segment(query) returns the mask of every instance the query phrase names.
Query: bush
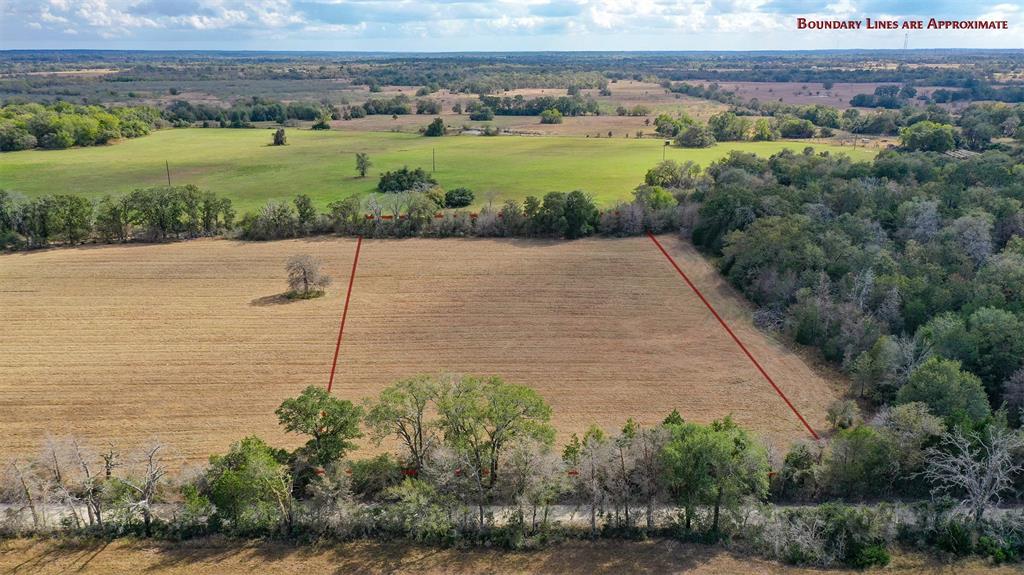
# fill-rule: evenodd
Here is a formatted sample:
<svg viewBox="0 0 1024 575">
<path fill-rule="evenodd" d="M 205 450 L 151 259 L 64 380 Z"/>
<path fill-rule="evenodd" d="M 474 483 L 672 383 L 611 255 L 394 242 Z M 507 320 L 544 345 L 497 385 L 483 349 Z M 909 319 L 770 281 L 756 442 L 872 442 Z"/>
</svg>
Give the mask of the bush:
<svg viewBox="0 0 1024 575">
<path fill-rule="evenodd" d="M 706 127 L 693 124 L 686 127 L 676 138 L 676 143 L 683 147 L 700 148 L 713 146 L 716 142 L 713 133 Z"/>
<path fill-rule="evenodd" d="M 462 187 L 449 190 L 445 193 L 444 206 L 448 208 L 457 208 L 469 206 L 474 201 L 474 193 L 469 189 Z"/>
<path fill-rule="evenodd" d="M 484 106 L 485 107 L 480 107 L 474 110 L 470 113 L 470 120 L 477 121 L 489 121 L 494 119 L 494 112 L 491 108 Z"/>
<path fill-rule="evenodd" d="M 431 187 L 437 185 L 437 181 L 421 168 L 417 168 L 410 170 L 407 166 L 397 170 L 382 173 L 377 187 L 380 192 L 397 192 L 413 190 L 423 187 Z"/>
<path fill-rule="evenodd" d="M 563 117 L 562 113 L 556 109 L 546 109 L 540 115 L 540 122 L 543 124 L 558 124 L 562 123 Z"/>
<path fill-rule="evenodd" d="M 433 120 L 426 128 L 424 131 L 424 135 L 430 137 L 438 137 L 446 135 L 446 128 L 442 118 L 438 117 Z"/>
</svg>

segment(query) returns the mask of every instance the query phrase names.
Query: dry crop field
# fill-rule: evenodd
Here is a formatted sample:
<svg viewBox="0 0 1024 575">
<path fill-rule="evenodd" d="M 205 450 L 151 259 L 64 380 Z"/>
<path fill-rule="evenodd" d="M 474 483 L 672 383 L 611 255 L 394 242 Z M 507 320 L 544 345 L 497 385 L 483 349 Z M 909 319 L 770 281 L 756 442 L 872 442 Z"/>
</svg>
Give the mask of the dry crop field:
<svg viewBox="0 0 1024 575">
<path fill-rule="evenodd" d="M 5 439 L 0 457 L 34 454 L 47 434 L 75 434 L 93 443 L 114 440 L 126 448 L 156 436 L 174 446 L 186 461 L 199 461 L 251 433 L 284 445 L 295 445 L 299 438 L 282 436 L 273 413 L 279 403 L 308 385 L 326 385 L 356 241 L 344 237 L 255 243 L 213 239 L 158 245 L 93 246 L 0 256 L 0 435 Z M 733 343 L 647 237 L 564 241 L 465 239 L 365 240 L 362 249 L 334 389 L 339 396 L 358 401 L 401 377 L 442 371 L 501 376 L 511 382 L 533 386 L 551 403 L 560 442 L 592 423 L 617 430 L 628 416 L 652 424 L 676 408 L 688 420 L 703 422 L 729 415 L 777 444 L 808 437 L 799 422 Z M 747 306 L 687 243 L 665 235 L 662 242 L 816 429 L 824 429 L 824 408 L 840 394 L 828 375 L 750 325 Z M 324 298 L 290 302 L 282 298 L 285 259 L 301 252 L 319 256 L 335 280 Z"/>
</svg>

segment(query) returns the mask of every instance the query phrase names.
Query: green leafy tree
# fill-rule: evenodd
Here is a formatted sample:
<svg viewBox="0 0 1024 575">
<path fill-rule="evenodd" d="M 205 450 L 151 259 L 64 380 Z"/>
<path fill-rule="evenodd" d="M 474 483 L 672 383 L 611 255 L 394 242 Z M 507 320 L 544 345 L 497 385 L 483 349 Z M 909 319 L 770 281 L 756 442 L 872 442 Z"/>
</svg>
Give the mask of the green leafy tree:
<svg viewBox="0 0 1024 575">
<path fill-rule="evenodd" d="M 438 424 L 447 445 L 466 454 L 476 468 L 473 472 L 487 476 L 489 486 L 493 487 L 498 478 L 499 466 L 507 447 L 516 441 L 528 439 L 549 445 L 553 442 L 554 430 L 549 424 L 551 409 L 539 394 L 530 388 L 506 383 L 497 377 L 482 379 L 467 377 L 458 377 L 442 386 L 437 400 Z"/>
<path fill-rule="evenodd" d="M 300 450 L 315 464 L 324 467 L 344 457 L 345 453 L 357 447 L 352 440 L 363 436 L 358 427 L 362 416 L 362 408 L 353 405 L 350 401 L 332 397 L 324 388 L 317 386 L 308 386 L 298 397 L 286 399 L 275 412 L 286 432 L 294 432 L 312 437 Z"/>
<path fill-rule="evenodd" d="M 372 166 L 372 163 L 367 153 L 361 152 L 357 152 L 355 156 L 356 160 L 356 169 L 360 178 L 365 177 L 368 171 Z"/>
<path fill-rule="evenodd" d="M 242 533 L 257 532 L 278 524 L 285 528 L 290 527 L 293 520 L 292 479 L 284 462 L 285 454 L 268 446 L 261 438 L 251 436 L 233 444 L 226 455 L 211 456 L 209 465 L 202 478 L 200 491 L 215 506 L 217 519 L 229 521 L 233 529 Z"/>
<path fill-rule="evenodd" d="M 944 152 L 955 148 L 955 139 L 953 126 L 925 120 L 901 129 L 900 134 L 901 145 L 906 149 L 920 151 Z"/>
<path fill-rule="evenodd" d="M 435 118 L 427 127 L 424 132 L 424 135 L 430 137 L 435 137 L 444 136 L 447 132 L 444 122 L 442 118 Z"/>
<path fill-rule="evenodd" d="M 933 357 L 925 362 L 911 374 L 907 384 L 901 388 L 897 394 L 897 404 L 920 402 L 926 405 L 932 413 L 945 419 L 949 422 L 967 421 L 972 422 L 980 421 L 990 414 L 990 407 L 982 383 L 978 377 L 962 370 L 960 362 L 937 357 Z"/>
<path fill-rule="evenodd" d="M 654 211 L 668 209 L 676 206 L 678 202 L 674 196 L 664 188 L 660 186 L 643 185 L 637 187 L 633 192 L 634 201 Z"/>
<path fill-rule="evenodd" d="M 85 197 L 74 195 L 58 195 L 53 197 L 53 213 L 54 225 L 59 238 L 64 242 L 70 245 L 74 245 L 88 238 L 92 230 L 93 205 Z"/>
<path fill-rule="evenodd" d="M 436 445 L 436 439 L 432 427 L 427 420 L 427 409 L 437 397 L 440 387 L 434 379 L 428 376 L 419 376 L 400 381 L 382 390 L 376 401 L 367 402 L 365 420 L 367 426 L 370 430 L 372 439 L 379 444 L 384 438 L 395 437 L 408 450 L 408 461 L 411 467 L 417 470 L 421 469 L 429 456 L 430 452 Z"/>
<path fill-rule="evenodd" d="M 712 534 L 720 534 L 720 511 L 723 507 L 735 508 L 750 498 L 759 499 L 766 496 L 768 487 L 768 464 L 767 453 L 762 446 L 727 417 L 708 426 L 689 424 L 671 426 L 672 437 L 664 447 L 663 454 L 668 484 L 677 502 L 684 507 L 686 527 L 690 529 L 693 512 L 698 505 L 706 505 L 712 508 L 712 521 L 708 531 Z"/>
</svg>

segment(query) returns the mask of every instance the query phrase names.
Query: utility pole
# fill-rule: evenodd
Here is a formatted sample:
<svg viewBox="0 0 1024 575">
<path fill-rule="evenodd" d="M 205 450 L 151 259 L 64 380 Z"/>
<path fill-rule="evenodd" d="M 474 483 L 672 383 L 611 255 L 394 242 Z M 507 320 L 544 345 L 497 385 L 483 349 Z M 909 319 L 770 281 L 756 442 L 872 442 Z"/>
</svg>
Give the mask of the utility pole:
<svg viewBox="0 0 1024 575">
<path fill-rule="evenodd" d="M 171 178 L 169 168 L 169 161 L 165 160 L 165 164 L 167 177 L 168 187 L 171 187 Z"/>
<path fill-rule="evenodd" d="M 432 148 L 432 173 L 436 171 L 436 148 Z"/>
</svg>

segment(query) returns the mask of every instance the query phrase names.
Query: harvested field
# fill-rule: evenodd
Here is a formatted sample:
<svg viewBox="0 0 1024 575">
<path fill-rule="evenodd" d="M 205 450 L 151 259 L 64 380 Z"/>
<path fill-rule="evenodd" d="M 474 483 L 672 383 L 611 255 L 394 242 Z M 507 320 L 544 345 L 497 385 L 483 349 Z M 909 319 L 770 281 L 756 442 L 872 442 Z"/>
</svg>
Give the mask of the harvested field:
<svg viewBox="0 0 1024 575">
<path fill-rule="evenodd" d="M 324 238 L 263 243 L 243 243 L 212 239 L 162 245 L 99 246 L 0 256 L 0 304 L 5 328 L 0 335 L 0 427 L 6 456 L 34 453 L 47 433 L 76 434 L 94 443 L 113 439 L 128 447 L 156 435 L 178 448 L 185 460 L 200 461 L 245 435 L 258 434 L 286 446 L 298 441 L 279 432 L 273 411 L 282 400 L 309 385 L 326 385 L 355 244 L 354 239 Z M 807 437 L 807 432 L 646 237 L 563 241 L 425 239 L 364 241 L 334 388 L 337 395 L 358 401 L 400 378 L 423 372 L 448 371 L 501 377 L 536 388 L 552 405 L 560 442 L 591 423 L 617 430 L 628 416 L 652 424 L 677 408 L 686 419 L 705 422 L 728 415 L 779 444 Z M 835 386 L 799 356 L 751 327 L 747 306 L 686 242 L 665 236 L 661 241 L 816 429 L 823 429 L 825 407 L 839 395 Z M 291 302 L 283 299 L 285 259 L 300 252 L 320 256 L 335 280 L 324 298 Z"/>
<path fill-rule="evenodd" d="M 694 575 L 721 575 L 741 573 L 764 575 L 860 574 L 863 570 L 798 568 L 736 554 L 710 547 L 667 540 L 632 541 L 570 541 L 539 551 L 508 552 L 479 549 L 439 549 L 399 543 L 356 542 L 301 548 L 275 542 L 249 542 L 211 538 L 176 543 L 124 540 L 71 543 L 20 539 L 0 542 L 0 572 L 13 575 L 73 573 L 94 574 L 141 572 L 157 575 L 212 573 L 227 575 L 316 573 L 329 574 L 388 573 L 392 574 L 555 573 L 587 575 L 630 573 L 647 574 L 687 573 Z M 893 563 L 882 570 L 866 571 L 906 575 L 931 574 L 959 575 L 1019 573 L 1014 566 L 991 567 L 980 561 L 944 563 L 909 554 L 895 556 Z"/>
</svg>

